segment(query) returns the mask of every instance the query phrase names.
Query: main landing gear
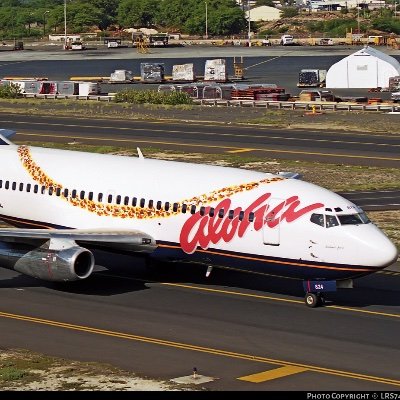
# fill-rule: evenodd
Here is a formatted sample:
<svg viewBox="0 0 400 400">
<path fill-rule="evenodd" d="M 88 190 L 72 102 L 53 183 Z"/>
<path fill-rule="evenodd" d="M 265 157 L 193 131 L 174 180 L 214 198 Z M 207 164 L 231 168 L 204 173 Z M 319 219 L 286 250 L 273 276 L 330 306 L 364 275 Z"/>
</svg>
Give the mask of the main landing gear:
<svg viewBox="0 0 400 400">
<path fill-rule="evenodd" d="M 316 293 L 307 292 L 305 296 L 305 303 L 308 307 L 313 308 L 315 308 L 321 306 L 325 303 L 325 300 L 322 294 L 318 292 Z"/>
</svg>

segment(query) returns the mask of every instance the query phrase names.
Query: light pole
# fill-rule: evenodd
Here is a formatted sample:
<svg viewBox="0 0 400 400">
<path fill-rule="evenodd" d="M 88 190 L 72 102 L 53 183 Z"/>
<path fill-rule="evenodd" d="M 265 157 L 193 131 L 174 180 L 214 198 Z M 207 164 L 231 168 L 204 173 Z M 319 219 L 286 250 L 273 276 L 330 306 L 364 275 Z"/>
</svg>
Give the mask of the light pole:
<svg viewBox="0 0 400 400">
<path fill-rule="evenodd" d="M 251 27 L 250 10 L 250 0 L 246 0 L 248 1 L 248 39 L 249 47 L 251 47 Z"/>
<path fill-rule="evenodd" d="M 360 24 L 359 13 L 360 15 L 359 10 L 359 1 L 357 0 L 357 28 L 358 26 L 357 30 L 358 29 L 357 33 L 360 34 Z"/>
<path fill-rule="evenodd" d="M 46 24 L 46 14 L 50 12 L 48 10 L 44 12 L 43 15 L 43 39 L 45 36 L 45 32 L 46 28 L 45 30 Z"/>
<path fill-rule="evenodd" d="M 207 1 L 205 1 L 205 37 L 207 41 L 208 38 L 208 8 Z"/>
<path fill-rule="evenodd" d="M 68 49 L 67 48 L 67 20 L 66 15 L 67 17 L 66 8 L 66 4 L 67 0 L 64 0 L 64 50 Z"/>
</svg>

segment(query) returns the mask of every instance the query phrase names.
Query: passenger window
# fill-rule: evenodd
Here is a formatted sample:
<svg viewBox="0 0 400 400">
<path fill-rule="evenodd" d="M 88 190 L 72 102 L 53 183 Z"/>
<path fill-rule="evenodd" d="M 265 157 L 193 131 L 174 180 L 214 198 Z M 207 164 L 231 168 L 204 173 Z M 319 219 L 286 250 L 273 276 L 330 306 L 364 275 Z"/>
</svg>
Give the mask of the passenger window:
<svg viewBox="0 0 400 400">
<path fill-rule="evenodd" d="M 218 213 L 218 217 L 221 218 L 223 218 L 224 214 L 224 209 L 220 209 Z"/>
<path fill-rule="evenodd" d="M 5 189 L 7 189 L 8 191 L 9 187 L 9 181 L 6 181 L 5 184 Z"/>
<path fill-rule="evenodd" d="M 41 187 L 41 194 L 45 194 L 46 187 L 47 186 L 43 185 Z"/>
<path fill-rule="evenodd" d="M 249 222 L 253 222 L 254 220 L 254 212 L 250 212 L 249 215 Z"/>
<path fill-rule="evenodd" d="M 214 217 L 215 213 L 215 209 L 214 208 L 210 208 L 209 212 L 209 216 L 212 217 Z"/>
<path fill-rule="evenodd" d="M 26 187 L 26 191 L 29 192 L 31 191 L 31 184 L 27 184 Z"/>
<path fill-rule="evenodd" d="M 130 197 L 126 196 L 124 198 L 124 205 L 129 205 L 129 198 Z"/>
<path fill-rule="evenodd" d="M 182 213 L 186 213 L 187 207 L 186 203 L 185 205 L 184 203 L 182 206 Z"/>
<path fill-rule="evenodd" d="M 191 208 L 190 212 L 192 213 L 190 214 L 195 214 L 196 212 L 196 205 L 192 205 Z"/>
<path fill-rule="evenodd" d="M 48 192 L 49 195 L 51 196 L 53 193 L 53 187 L 49 187 Z"/>
<path fill-rule="evenodd" d="M 168 202 L 166 202 L 165 205 L 165 211 L 168 211 L 170 207 L 170 203 Z"/>
<path fill-rule="evenodd" d="M 162 202 L 161 201 L 157 201 L 156 205 L 156 209 L 159 210 L 162 208 Z"/>
<path fill-rule="evenodd" d="M 145 207 L 145 199 L 142 198 L 140 201 L 140 207 L 143 208 Z"/>
<path fill-rule="evenodd" d="M 177 203 L 173 203 L 173 212 L 177 212 L 179 207 L 179 204 Z"/>
<path fill-rule="evenodd" d="M 116 204 L 119 204 L 117 205 L 121 204 L 121 199 L 122 199 L 121 195 L 117 195 L 116 200 Z"/>
<path fill-rule="evenodd" d="M 85 197 L 85 191 L 81 191 L 80 194 L 80 198 L 82 201 Z"/>
<path fill-rule="evenodd" d="M 113 198 L 112 194 L 109 194 L 107 200 L 107 201 L 109 204 L 112 203 L 112 198 Z"/>
<path fill-rule="evenodd" d="M 239 219 L 241 222 L 244 218 L 244 211 L 240 211 L 239 214 Z"/>
<path fill-rule="evenodd" d="M 73 191 L 72 189 L 71 196 L 72 198 L 76 198 L 77 192 L 78 191 L 74 189 Z"/>
<path fill-rule="evenodd" d="M 205 207 L 203 206 L 201 207 L 200 208 L 200 215 L 203 216 L 205 215 Z"/>
<path fill-rule="evenodd" d="M 334 215 L 327 215 L 325 216 L 326 220 L 326 227 L 328 228 L 340 225 L 337 219 Z"/>
<path fill-rule="evenodd" d="M 17 186 L 16 182 L 13 182 L 12 185 L 12 190 L 16 190 L 16 186 Z"/>
<path fill-rule="evenodd" d="M 153 200 L 149 200 L 148 207 L 149 208 L 153 208 L 153 204 L 154 204 Z"/>
<path fill-rule="evenodd" d="M 21 183 L 19 185 L 19 191 L 23 191 L 23 187 L 24 185 L 25 184 Z"/>
<path fill-rule="evenodd" d="M 38 189 L 39 189 L 38 185 L 34 185 L 34 193 L 38 193 Z"/>
<path fill-rule="evenodd" d="M 138 198 L 134 197 L 132 199 L 132 206 L 136 207 L 135 206 L 137 205 L 137 199 Z"/>
<path fill-rule="evenodd" d="M 2 185 L 3 181 L 1 179 L 0 181 L 0 188 L 2 188 Z"/>
<path fill-rule="evenodd" d="M 91 201 L 93 200 L 93 192 L 89 192 L 88 196 L 88 200 Z"/>
<path fill-rule="evenodd" d="M 324 227 L 324 216 L 323 214 L 319 214 L 313 213 L 310 218 L 310 220 L 311 222 L 320 226 Z"/>
<path fill-rule="evenodd" d="M 98 196 L 98 202 L 103 202 L 103 193 L 99 193 Z"/>
<path fill-rule="evenodd" d="M 228 218 L 231 219 L 235 218 L 234 217 L 234 210 L 229 210 Z"/>
<path fill-rule="evenodd" d="M 59 186 L 56 190 L 56 196 L 60 196 L 61 194 L 61 189 Z"/>
<path fill-rule="evenodd" d="M 69 191 L 67 188 L 65 189 L 64 190 L 63 195 L 66 199 L 68 197 Z"/>
</svg>

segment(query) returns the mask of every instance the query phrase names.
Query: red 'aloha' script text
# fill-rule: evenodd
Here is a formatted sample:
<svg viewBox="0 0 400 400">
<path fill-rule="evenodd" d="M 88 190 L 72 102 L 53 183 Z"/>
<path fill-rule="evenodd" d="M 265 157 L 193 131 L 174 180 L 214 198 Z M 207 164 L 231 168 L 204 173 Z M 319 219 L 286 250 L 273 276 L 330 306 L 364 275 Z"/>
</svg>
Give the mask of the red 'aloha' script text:
<svg viewBox="0 0 400 400">
<path fill-rule="evenodd" d="M 265 224 L 272 228 L 276 227 L 279 223 L 285 220 L 289 223 L 297 219 L 303 215 L 324 205 L 321 203 L 315 203 L 299 209 L 300 201 L 298 196 L 292 196 L 283 201 L 266 213 L 269 206 L 267 200 L 271 197 L 271 193 L 265 193 L 248 206 L 244 211 L 243 219 L 239 220 L 239 214 L 243 209 L 240 207 L 234 209 L 233 218 L 229 218 L 228 210 L 232 210 L 230 199 L 225 199 L 218 204 L 215 208 L 214 217 L 208 216 L 210 207 L 206 207 L 202 216 L 199 212 L 194 214 L 186 221 L 181 230 L 180 239 L 181 248 L 187 253 L 193 253 L 199 245 L 202 249 L 207 249 L 210 243 L 215 244 L 222 240 L 228 244 L 237 233 L 239 238 L 243 237 L 251 222 L 249 220 L 249 214 L 254 212 L 254 230 L 260 231 Z M 225 217 L 221 218 L 218 215 L 223 208 Z"/>
</svg>

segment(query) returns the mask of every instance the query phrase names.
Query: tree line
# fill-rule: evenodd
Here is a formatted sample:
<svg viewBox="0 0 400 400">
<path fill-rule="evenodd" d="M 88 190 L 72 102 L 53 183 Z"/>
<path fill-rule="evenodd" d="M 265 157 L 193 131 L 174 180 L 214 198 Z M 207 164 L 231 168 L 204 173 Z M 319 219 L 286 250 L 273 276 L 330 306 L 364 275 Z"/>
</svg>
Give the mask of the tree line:
<svg viewBox="0 0 400 400">
<path fill-rule="evenodd" d="M 72 33 L 88 32 L 97 29 L 101 31 L 118 30 L 125 28 L 156 27 L 161 30 L 176 31 L 197 35 L 204 35 L 207 20 L 207 34 L 212 35 L 226 35 L 237 34 L 245 30 L 247 24 L 244 11 L 234 0 L 94 0 L 87 1 L 81 0 L 0 0 L 0 33 L 2 38 L 41 37 L 51 33 L 64 33 L 64 7 L 66 10 L 67 32 Z"/>
</svg>

